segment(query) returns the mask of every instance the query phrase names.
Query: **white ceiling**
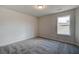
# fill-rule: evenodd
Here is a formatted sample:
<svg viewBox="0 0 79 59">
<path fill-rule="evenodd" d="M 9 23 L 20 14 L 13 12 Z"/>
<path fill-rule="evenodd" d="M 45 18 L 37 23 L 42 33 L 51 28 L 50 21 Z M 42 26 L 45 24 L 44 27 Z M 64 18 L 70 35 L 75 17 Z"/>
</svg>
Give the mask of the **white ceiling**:
<svg viewBox="0 0 79 59">
<path fill-rule="evenodd" d="M 33 5 L 1 5 L 1 7 L 10 9 L 16 11 L 20 12 L 31 15 L 36 16 L 42 16 L 51 14 L 60 12 L 68 10 L 73 9 L 78 7 L 78 5 L 47 5 L 47 8 L 42 10 L 38 10 L 34 8 L 33 9 Z"/>
</svg>

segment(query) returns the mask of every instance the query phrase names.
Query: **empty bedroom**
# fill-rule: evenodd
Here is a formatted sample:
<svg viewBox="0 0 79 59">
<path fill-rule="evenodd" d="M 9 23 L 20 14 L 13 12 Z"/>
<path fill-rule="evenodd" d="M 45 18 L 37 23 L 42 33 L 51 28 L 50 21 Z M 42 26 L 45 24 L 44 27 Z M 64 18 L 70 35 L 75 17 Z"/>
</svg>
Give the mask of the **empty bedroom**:
<svg viewBox="0 0 79 59">
<path fill-rule="evenodd" d="M 79 54 L 79 5 L 0 5 L 0 54 Z"/>
</svg>

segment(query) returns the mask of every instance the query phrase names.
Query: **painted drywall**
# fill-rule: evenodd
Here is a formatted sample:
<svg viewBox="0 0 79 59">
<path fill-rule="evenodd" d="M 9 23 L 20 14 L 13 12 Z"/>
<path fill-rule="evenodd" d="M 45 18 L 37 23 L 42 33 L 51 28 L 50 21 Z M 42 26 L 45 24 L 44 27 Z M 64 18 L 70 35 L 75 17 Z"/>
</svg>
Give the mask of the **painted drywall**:
<svg viewBox="0 0 79 59">
<path fill-rule="evenodd" d="M 48 38 L 56 40 L 65 42 L 69 42 L 74 43 L 75 41 L 74 36 L 75 38 L 74 29 L 74 10 L 69 10 L 71 11 L 67 11 L 56 14 L 45 16 L 39 18 L 39 36 L 42 37 Z M 70 15 L 71 17 L 71 36 L 59 35 L 57 33 L 57 17 L 61 16 L 65 16 L 66 15 Z"/>
<path fill-rule="evenodd" d="M 76 30 L 75 35 L 76 41 L 79 45 L 79 9 L 78 7 L 75 11 L 75 18 L 76 22 L 75 23 L 76 26 L 75 29 L 76 27 L 75 32 Z"/>
<path fill-rule="evenodd" d="M 0 8 L 0 46 L 1 46 L 13 43 L 19 41 L 26 39 L 28 39 L 36 36 L 37 34 L 37 18 L 32 16 L 23 14 L 15 11 L 9 10 L 4 8 Z"/>
</svg>

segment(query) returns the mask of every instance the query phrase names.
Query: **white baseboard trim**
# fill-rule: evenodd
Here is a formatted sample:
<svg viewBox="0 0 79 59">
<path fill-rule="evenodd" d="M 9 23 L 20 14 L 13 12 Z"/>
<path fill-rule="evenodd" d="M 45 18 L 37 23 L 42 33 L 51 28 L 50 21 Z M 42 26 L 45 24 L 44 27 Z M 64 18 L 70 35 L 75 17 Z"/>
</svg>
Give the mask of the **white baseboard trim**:
<svg viewBox="0 0 79 59">
<path fill-rule="evenodd" d="M 11 44 L 17 43 L 21 41 L 31 39 L 36 38 L 34 37 L 27 37 L 29 38 L 25 38 L 21 40 L 21 39 L 14 41 L 4 44 L 1 44 L 0 47 L 7 46 Z"/>
<path fill-rule="evenodd" d="M 79 46 L 79 44 L 74 42 L 64 41 L 59 40 L 55 39 L 52 39 L 52 40 L 61 42 L 73 45 Z M 51 38 L 49 38 L 39 36 L 40 38 L 49 39 Z"/>
</svg>

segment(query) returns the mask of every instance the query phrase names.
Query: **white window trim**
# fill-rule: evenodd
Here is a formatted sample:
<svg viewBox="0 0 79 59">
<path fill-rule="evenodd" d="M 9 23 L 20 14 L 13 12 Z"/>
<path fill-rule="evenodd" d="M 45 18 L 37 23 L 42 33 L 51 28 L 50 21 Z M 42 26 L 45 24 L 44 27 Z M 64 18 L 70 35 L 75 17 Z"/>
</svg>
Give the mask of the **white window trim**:
<svg viewBox="0 0 79 59">
<path fill-rule="evenodd" d="M 63 35 L 70 36 L 71 34 L 70 27 L 71 19 L 71 15 L 64 15 L 66 16 L 61 16 L 57 17 L 57 34 L 59 35 Z M 59 26 L 58 22 L 58 18 L 62 18 L 63 17 L 69 17 L 70 18 L 69 23 L 69 30 L 68 31 L 70 32 L 65 34 L 64 32 L 60 33 L 62 32 L 59 33 L 59 29 L 58 28 Z M 65 25 L 64 24 L 64 26 L 65 26 Z M 63 26 L 63 28 L 64 28 L 64 27 Z"/>
</svg>

